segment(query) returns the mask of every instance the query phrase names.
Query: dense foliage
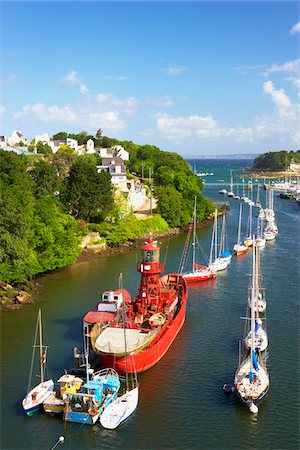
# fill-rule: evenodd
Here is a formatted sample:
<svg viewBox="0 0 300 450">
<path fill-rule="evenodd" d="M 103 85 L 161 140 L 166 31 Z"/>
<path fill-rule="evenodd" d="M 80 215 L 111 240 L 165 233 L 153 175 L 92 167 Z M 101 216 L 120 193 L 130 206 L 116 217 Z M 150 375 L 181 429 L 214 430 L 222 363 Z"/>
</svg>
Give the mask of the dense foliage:
<svg viewBox="0 0 300 450">
<path fill-rule="evenodd" d="M 132 241 L 136 238 L 149 234 L 150 232 L 159 234 L 167 231 L 169 227 L 167 223 L 160 215 L 146 216 L 145 219 L 139 219 L 132 213 L 115 223 L 109 222 L 104 222 L 98 225 L 94 224 L 89 225 L 90 230 L 99 232 L 101 236 L 105 237 L 107 243 L 112 244 L 117 244 L 124 241 Z"/>
<path fill-rule="evenodd" d="M 178 227 L 186 225 L 190 220 L 193 212 L 194 198 L 197 195 L 197 218 L 199 221 L 209 216 L 215 209 L 214 205 L 202 196 L 202 183 L 192 171 L 186 161 L 178 154 L 171 152 L 165 152 L 154 146 L 150 145 L 139 146 L 131 141 L 119 141 L 112 139 L 101 137 L 102 140 L 107 139 L 107 145 L 112 146 L 117 144 L 121 145 L 129 152 L 130 158 L 126 164 L 129 171 L 144 179 L 150 185 L 154 187 L 153 192 L 158 201 L 157 207 L 157 211 L 166 221 L 172 227 Z"/>
<path fill-rule="evenodd" d="M 202 183 L 192 171 L 186 161 L 176 153 L 164 152 L 154 146 L 148 145 L 140 146 L 129 141 L 122 142 L 102 135 L 102 129 L 96 132 L 95 146 L 110 147 L 120 144 L 129 152 L 130 160 L 126 162 L 128 173 L 141 178 L 148 186 L 148 191 L 157 198 L 157 214 L 138 220 L 133 213 L 128 213 L 119 204 L 108 172 L 98 173 L 97 167 L 102 163 L 98 154 L 79 156 L 64 143 L 54 155 L 47 144 L 37 143 L 38 155 L 30 156 L 18 155 L 12 152 L 0 151 L 0 281 L 12 283 L 23 282 L 40 273 L 62 267 L 75 261 L 79 252 L 79 237 L 87 231 L 98 231 L 108 244 L 115 244 L 140 237 L 150 232 L 163 233 L 170 227 L 180 227 L 189 223 L 193 212 L 194 197 L 197 196 L 197 213 L 199 221 L 208 217 L 214 210 L 214 205 L 202 196 Z M 77 134 L 59 132 L 53 137 L 63 140 L 70 136 L 83 144 L 92 136 L 83 131 Z"/>
<path fill-rule="evenodd" d="M 38 162 L 31 176 L 28 172 L 27 161 L 23 155 L 17 155 L 12 152 L 0 151 L 0 164 L 1 168 L 0 185 L 0 280 L 13 283 L 26 281 L 35 274 L 61 267 L 74 262 L 79 252 L 77 233 L 77 225 L 75 219 L 69 215 L 62 212 L 61 208 L 53 192 L 55 188 L 52 175 L 48 186 L 43 186 L 42 178 L 48 182 L 49 172 L 42 160 Z"/>
<path fill-rule="evenodd" d="M 258 170 L 268 170 L 273 171 L 280 170 L 284 170 L 288 168 L 293 159 L 296 163 L 300 163 L 300 150 L 296 151 L 288 151 L 270 152 L 259 155 L 254 161 L 253 165 L 253 169 Z"/>
</svg>

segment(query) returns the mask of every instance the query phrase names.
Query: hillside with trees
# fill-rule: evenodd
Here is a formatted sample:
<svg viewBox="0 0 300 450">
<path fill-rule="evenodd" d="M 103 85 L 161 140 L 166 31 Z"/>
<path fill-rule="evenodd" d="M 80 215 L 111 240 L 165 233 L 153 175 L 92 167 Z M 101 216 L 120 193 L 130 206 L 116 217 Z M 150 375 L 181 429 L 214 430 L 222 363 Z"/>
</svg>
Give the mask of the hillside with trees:
<svg viewBox="0 0 300 450">
<path fill-rule="evenodd" d="M 253 165 L 253 169 L 256 170 L 274 171 L 285 170 L 288 168 L 293 159 L 296 163 L 300 163 L 300 150 L 296 151 L 286 151 L 270 152 L 259 155 L 254 161 Z"/>
<path fill-rule="evenodd" d="M 121 145 L 129 152 L 130 160 L 126 162 L 129 177 L 141 178 L 157 201 L 157 208 L 154 214 L 140 221 L 132 212 L 125 214 L 120 210 L 114 194 L 115 190 L 108 172 L 98 172 L 96 166 L 102 163 L 99 154 L 76 155 L 73 150 L 63 144 L 54 155 L 43 148 L 39 155 L 27 156 L 0 150 L 0 192 L 0 281 L 13 284 L 26 281 L 38 274 L 66 266 L 75 262 L 80 252 L 80 242 L 83 236 L 90 232 L 98 232 L 108 245 L 114 245 L 141 237 L 149 232 L 162 233 L 170 228 L 183 227 L 190 222 L 193 211 L 193 205 L 195 194 L 198 199 L 198 222 L 209 217 L 216 207 L 202 195 L 202 183 L 192 171 L 186 161 L 175 153 L 165 152 L 151 145 L 140 146 L 129 141 L 122 142 L 102 136 L 101 130 L 97 131 L 96 143 L 108 146 Z M 90 137 L 83 132 L 78 134 L 85 140 Z M 59 132 L 60 138 L 72 135 L 63 132 Z"/>
</svg>

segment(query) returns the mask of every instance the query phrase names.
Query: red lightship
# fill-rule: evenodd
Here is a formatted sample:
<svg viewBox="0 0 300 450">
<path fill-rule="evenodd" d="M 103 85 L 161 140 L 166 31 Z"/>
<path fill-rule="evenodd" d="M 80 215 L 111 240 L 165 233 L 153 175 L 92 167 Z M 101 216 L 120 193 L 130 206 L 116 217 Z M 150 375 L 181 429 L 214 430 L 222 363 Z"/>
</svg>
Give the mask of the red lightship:
<svg viewBox="0 0 300 450">
<path fill-rule="evenodd" d="M 138 264 L 137 269 L 141 274 L 141 278 L 137 296 L 133 300 L 125 289 L 119 289 L 115 291 L 108 291 L 102 295 L 102 301 L 84 317 L 85 350 L 91 346 L 100 359 L 101 366 L 112 367 L 120 373 L 126 373 L 143 372 L 157 363 L 167 351 L 176 337 L 184 323 L 188 293 L 186 282 L 182 276 L 176 273 L 167 274 L 159 278 L 165 266 L 160 261 L 160 249 L 157 243 L 150 239 L 142 246 L 142 259 Z M 125 322 L 122 312 L 122 300 L 126 306 L 126 313 Z"/>
</svg>

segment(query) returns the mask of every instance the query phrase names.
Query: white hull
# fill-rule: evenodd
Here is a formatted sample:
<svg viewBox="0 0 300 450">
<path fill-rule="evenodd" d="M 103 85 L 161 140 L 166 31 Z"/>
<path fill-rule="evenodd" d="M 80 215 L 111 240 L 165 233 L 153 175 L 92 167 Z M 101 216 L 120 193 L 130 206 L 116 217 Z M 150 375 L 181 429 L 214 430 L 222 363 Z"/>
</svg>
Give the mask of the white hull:
<svg viewBox="0 0 300 450">
<path fill-rule="evenodd" d="M 33 388 L 26 396 L 23 400 L 22 403 L 24 410 L 27 414 L 31 412 L 36 411 L 51 394 L 54 390 L 54 384 L 53 380 L 47 380 Z"/>
<path fill-rule="evenodd" d="M 114 429 L 126 421 L 133 413 L 137 407 L 138 403 L 139 395 L 139 388 L 137 387 L 132 390 L 127 392 L 123 396 L 119 397 L 109 405 L 107 406 L 100 417 L 100 422 L 103 427 L 109 429 Z"/>
<path fill-rule="evenodd" d="M 218 257 L 215 261 L 210 264 L 209 265 L 209 269 L 214 272 L 216 272 L 224 270 L 227 268 L 230 262 L 230 258 L 229 260 L 227 259 Z"/>
</svg>

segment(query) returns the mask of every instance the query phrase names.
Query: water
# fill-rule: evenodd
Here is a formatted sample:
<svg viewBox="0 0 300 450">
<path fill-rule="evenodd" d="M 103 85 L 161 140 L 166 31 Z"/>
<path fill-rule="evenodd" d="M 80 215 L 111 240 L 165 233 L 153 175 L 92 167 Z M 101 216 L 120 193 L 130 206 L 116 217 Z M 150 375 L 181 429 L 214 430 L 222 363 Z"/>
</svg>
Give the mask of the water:
<svg viewBox="0 0 300 450">
<path fill-rule="evenodd" d="M 73 449 L 121 448 L 135 449 L 299 449 L 299 234 L 300 210 L 296 203 L 275 197 L 275 209 L 279 235 L 262 250 L 261 265 L 268 302 L 267 313 L 269 341 L 269 356 L 268 365 L 271 387 L 269 394 L 259 408 L 259 415 L 253 415 L 232 396 L 225 396 L 222 390 L 223 383 L 232 381 L 238 362 L 238 340 L 241 336 L 243 325 L 241 318 L 245 313 L 251 258 L 251 251 L 243 257 L 233 259 L 227 271 L 218 274 L 217 278 L 190 288 L 185 325 L 167 353 L 157 365 L 140 376 L 140 403 L 134 415 L 122 428 L 112 431 L 104 430 L 99 423 L 93 427 L 62 423 L 61 419 L 38 413 L 31 418 L 24 415 L 20 404 L 27 387 L 32 344 L 38 307 L 42 308 L 49 346 L 49 369 L 54 380 L 60 376 L 64 368 L 68 369 L 72 361 L 72 350 L 74 346 L 82 347 L 81 333 L 83 316 L 97 301 L 102 290 L 117 288 L 119 272 L 123 273 L 124 286 L 135 295 L 140 275 L 134 270 L 138 253 L 134 250 L 124 255 L 80 263 L 40 278 L 40 285 L 36 303 L 16 312 L 1 314 L 1 449 L 52 449 L 61 434 L 65 436 L 65 442 L 56 448 Z M 166 256 L 166 271 L 177 270 L 184 246 L 185 236 L 181 235 L 168 240 L 162 240 L 162 259 Z M 236 242 L 239 201 L 230 199 L 230 212 L 227 218 L 228 234 L 230 248 Z M 209 254 L 211 226 L 198 231 L 198 237 L 205 252 Z M 225 199 L 218 192 L 219 188 L 206 186 L 203 193 L 210 199 Z M 216 161 L 212 173 L 218 170 L 220 161 Z M 248 217 L 245 208 L 243 226 Z M 227 171 L 222 178 L 230 179 Z"/>
</svg>

